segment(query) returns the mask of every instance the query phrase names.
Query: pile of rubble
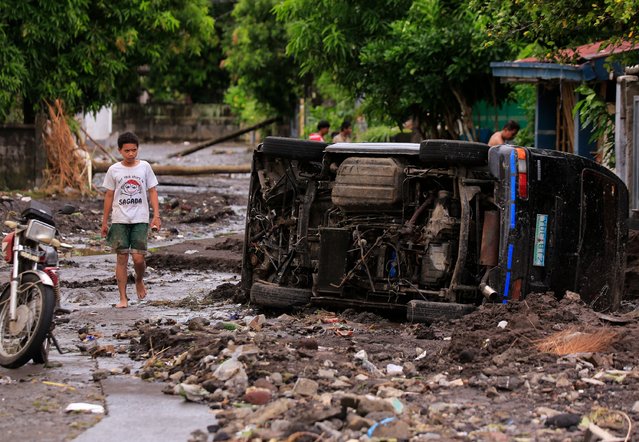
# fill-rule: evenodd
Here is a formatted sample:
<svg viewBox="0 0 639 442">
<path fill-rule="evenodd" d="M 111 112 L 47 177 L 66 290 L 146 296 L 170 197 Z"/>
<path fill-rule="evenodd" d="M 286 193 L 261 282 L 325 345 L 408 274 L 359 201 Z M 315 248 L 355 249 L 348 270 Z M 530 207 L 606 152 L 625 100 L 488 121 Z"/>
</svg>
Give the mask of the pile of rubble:
<svg viewBox="0 0 639 442">
<path fill-rule="evenodd" d="M 198 438 L 202 440 L 367 440 L 371 438 L 406 440 L 536 440 L 559 441 L 597 435 L 639 436 L 630 424 L 639 414 L 639 402 L 633 393 L 639 386 L 639 370 L 636 344 L 639 333 L 634 315 L 612 317 L 591 312 L 575 295 L 558 301 L 550 294 L 539 294 L 515 305 L 486 305 L 461 320 L 431 325 L 396 323 L 374 315 L 349 310 L 339 313 L 307 310 L 296 316 L 246 311 L 246 315 L 216 322 L 200 316 L 181 324 L 171 320 L 138 324 L 139 338 L 131 339 L 131 357 L 147 361 L 138 374 L 144 379 L 166 381 L 165 393 L 183 396 L 186 400 L 206 403 L 214 411 L 215 421 Z M 587 342 L 602 330 L 606 332 L 605 348 L 566 354 L 543 353 L 537 349 L 561 332 L 564 340 Z"/>
</svg>

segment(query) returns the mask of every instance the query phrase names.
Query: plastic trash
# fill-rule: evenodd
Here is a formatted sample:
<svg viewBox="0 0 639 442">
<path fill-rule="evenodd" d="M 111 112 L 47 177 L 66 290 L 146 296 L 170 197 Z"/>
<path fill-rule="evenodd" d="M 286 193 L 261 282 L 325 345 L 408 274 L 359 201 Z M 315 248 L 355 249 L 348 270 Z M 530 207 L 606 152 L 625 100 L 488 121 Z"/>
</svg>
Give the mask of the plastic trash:
<svg viewBox="0 0 639 442">
<path fill-rule="evenodd" d="M 377 428 L 377 427 L 381 425 L 384 426 L 391 422 L 392 422 L 397 418 L 393 417 L 389 417 L 382 420 L 378 422 L 375 422 L 369 429 L 367 433 L 368 438 L 369 437 L 373 437 L 374 432 Z"/>
<path fill-rule="evenodd" d="M 71 403 L 66 407 L 65 412 L 80 412 L 96 414 L 104 414 L 105 410 L 102 405 L 85 403 Z"/>
</svg>

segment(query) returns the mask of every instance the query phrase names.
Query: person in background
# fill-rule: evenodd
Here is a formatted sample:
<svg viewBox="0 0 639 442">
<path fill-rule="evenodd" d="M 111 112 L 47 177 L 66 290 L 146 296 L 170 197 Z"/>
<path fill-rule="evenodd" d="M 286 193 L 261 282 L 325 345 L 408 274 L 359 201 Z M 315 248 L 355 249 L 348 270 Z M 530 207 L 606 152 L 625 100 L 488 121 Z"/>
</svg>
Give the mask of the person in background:
<svg viewBox="0 0 639 442">
<path fill-rule="evenodd" d="M 340 132 L 332 138 L 333 143 L 344 142 L 351 142 L 351 136 L 352 132 L 351 121 L 345 120 L 340 127 Z"/>
<path fill-rule="evenodd" d="M 120 301 L 115 308 L 128 308 L 128 299 L 126 292 L 129 253 L 132 257 L 135 273 L 135 286 L 138 300 L 141 301 L 146 297 L 147 293 L 143 278 L 146 267 L 145 256 L 147 252 L 147 244 L 150 214 L 149 203 L 153 209 L 153 215 L 150 226 L 154 231 L 161 227 L 159 212 L 159 202 L 157 190 L 158 181 L 149 163 L 145 161 L 137 159 L 139 144 L 137 136 L 129 131 L 118 136 L 118 150 L 123 159 L 109 167 L 102 186 L 106 189 L 101 234 L 107 239 L 116 255 L 116 267 L 115 272 Z M 111 214 L 111 226 L 107 224 Z"/>
<path fill-rule="evenodd" d="M 362 134 L 367 131 L 368 127 L 368 125 L 366 119 L 364 115 L 360 115 L 356 117 L 355 125 L 357 129 L 357 134 Z"/>
<path fill-rule="evenodd" d="M 315 141 L 319 141 L 324 142 L 324 136 L 328 133 L 330 128 L 330 124 L 327 120 L 322 120 L 318 122 L 317 128 L 317 132 L 311 133 L 309 136 L 309 140 Z"/>
<path fill-rule="evenodd" d="M 521 126 L 514 120 L 509 120 L 504 126 L 502 130 L 494 133 L 489 140 L 488 143 L 489 146 L 494 146 L 502 144 L 506 144 L 515 138 Z"/>
</svg>

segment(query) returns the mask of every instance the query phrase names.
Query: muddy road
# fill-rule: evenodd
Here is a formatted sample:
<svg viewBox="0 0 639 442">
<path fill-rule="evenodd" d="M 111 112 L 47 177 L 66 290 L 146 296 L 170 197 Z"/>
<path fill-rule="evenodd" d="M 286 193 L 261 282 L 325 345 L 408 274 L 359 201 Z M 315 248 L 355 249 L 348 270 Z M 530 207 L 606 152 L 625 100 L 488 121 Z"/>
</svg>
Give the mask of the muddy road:
<svg viewBox="0 0 639 442">
<path fill-rule="evenodd" d="M 137 375 L 142 363 L 128 358 L 129 340 L 127 333 L 138 323 L 184 322 L 197 315 L 228 320 L 241 305 L 203 306 L 201 300 L 219 285 L 237 285 L 240 264 L 241 243 L 248 182 L 245 174 L 226 174 L 212 177 L 175 177 L 159 176 L 163 229 L 151 238 L 146 281 L 149 293 L 148 302 L 144 307 L 132 300 L 132 308 L 122 310 L 113 308 L 118 296 L 114 276 L 114 256 L 100 237 L 103 198 L 101 193 L 88 197 L 56 196 L 39 199 L 54 209 L 57 224 L 66 241 L 74 246 L 73 251 L 61 257 L 61 280 L 62 306 L 72 311 L 58 318 L 55 334 L 64 353 L 52 349 L 47 367 L 29 364 L 18 370 L 0 369 L 0 433 L 3 440 L 71 440 L 102 420 L 107 423 L 117 413 L 108 403 L 109 381 L 132 379 L 132 388 L 143 392 L 145 387 Z M 155 164 L 246 164 L 250 158 L 250 148 L 246 146 L 216 146 L 184 158 L 166 159 L 169 154 L 183 149 L 185 145 L 142 145 L 141 157 Z M 165 440 L 185 440 L 198 426 L 183 428 L 184 416 L 173 409 L 174 417 L 167 416 L 162 421 L 179 432 L 170 434 L 158 419 L 157 408 L 151 408 L 145 416 L 149 426 L 138 429 L 143 434 L 175 435 Z M 19 213 L 26 206 L 31 195 L 6 193 L 0 206 L 0 219 L 4 220 L 11 210 Z M 106 415 L 64 411 L 75 402 L 105 406 Z M 8 281 L 9 267 L 3 260 L 0 264 L 0 284 Z M 107 440 L 129 440 L 130 434 L 125 437 L 111 435 Z M 102 173 L 93 178 L 98 187 L 104 178 Z M 204 414 L 208 425 L 210 416 L 201 405 L 199 415 Z M 146 407 L 135 413 L 144 421 Z M 129 297 L 135 299 L 135 291 L 130 286 Z M 158 400 L 141 395 L 149 403 Z M 155 395 L 163 396 L 159 384 Z M 178 398 L 170 397 L 179 405 L 182 401 Z M 109 428 L 119 427 L 108 423 Z"/>
<path fill-rule="evenodd" d="M 70 204 L 79 210 L 56 217 L 62 233 L 77 248 L 62 260 L 62 304 L 72 312 L 61 317 L 55 332 L 65 354 L 52 351 L 48 366 L 29 365 L 17 370 L 0 369 L 0 432 L 6 440 L 279 440 L 302 441 L 327 440 L 557 441 L 617 439 L 639 441 L 639 317 L 636 313 L 638 242 L 633 235 L 629 249 L 629 298 L 617 316 L 596 315 L 571 293 L 559 302 L 550 294 L 534 294 L 519 304 L 483 306 L 462 320 L 426 326 L 355 310 L 333 311 L 308 307 L 289 312 L 256 310 L 247 303 L 238 286 L 248 176 L 241 174 L 191 178 L 159 177 L 163 228 L 153 239 L 147 278 L 148 301 L 123 310 L 111 307 L 118 299 L 113 271 L 114 259 L 99 237 L 102 197 L 46 199 L 57 210 Z M 243 164 L 250 160 L 250 148 L 231 145 L 209 148 L 180 160 L 185 164 Z M 166 156 L 184 146 L 142 146 L 140 157 L 161 164 L 175 163 Z M 105 413 L 65 412 L 74 402 L 105 406 Z M 139 407 L 123 400 L 122 384 L 143 402 Z M 25 203 L 19 195 L 11 194 L 1 213 Z M 172 411 L 161 416 L 154 403 Z M 7 266 L 0 273 L 6 281 Z"/>
</svg>

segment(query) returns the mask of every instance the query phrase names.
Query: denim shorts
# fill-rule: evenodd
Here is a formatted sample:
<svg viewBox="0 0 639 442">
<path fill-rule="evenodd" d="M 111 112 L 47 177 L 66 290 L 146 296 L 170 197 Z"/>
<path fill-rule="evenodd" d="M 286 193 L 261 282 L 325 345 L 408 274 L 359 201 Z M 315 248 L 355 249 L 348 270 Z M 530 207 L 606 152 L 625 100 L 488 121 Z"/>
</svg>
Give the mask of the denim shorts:
<svg viewBox="0 0 639 442">
<path fill-rule="evenodd" d="M 110 227 L 106 237 L 107 242 L 111 244 L 112 249 L 118 253 L 139 253 L 146 254 L 148 241 L 148 235 L 149 223 L 124 224 L 114 223 Z"/>
</svg>

